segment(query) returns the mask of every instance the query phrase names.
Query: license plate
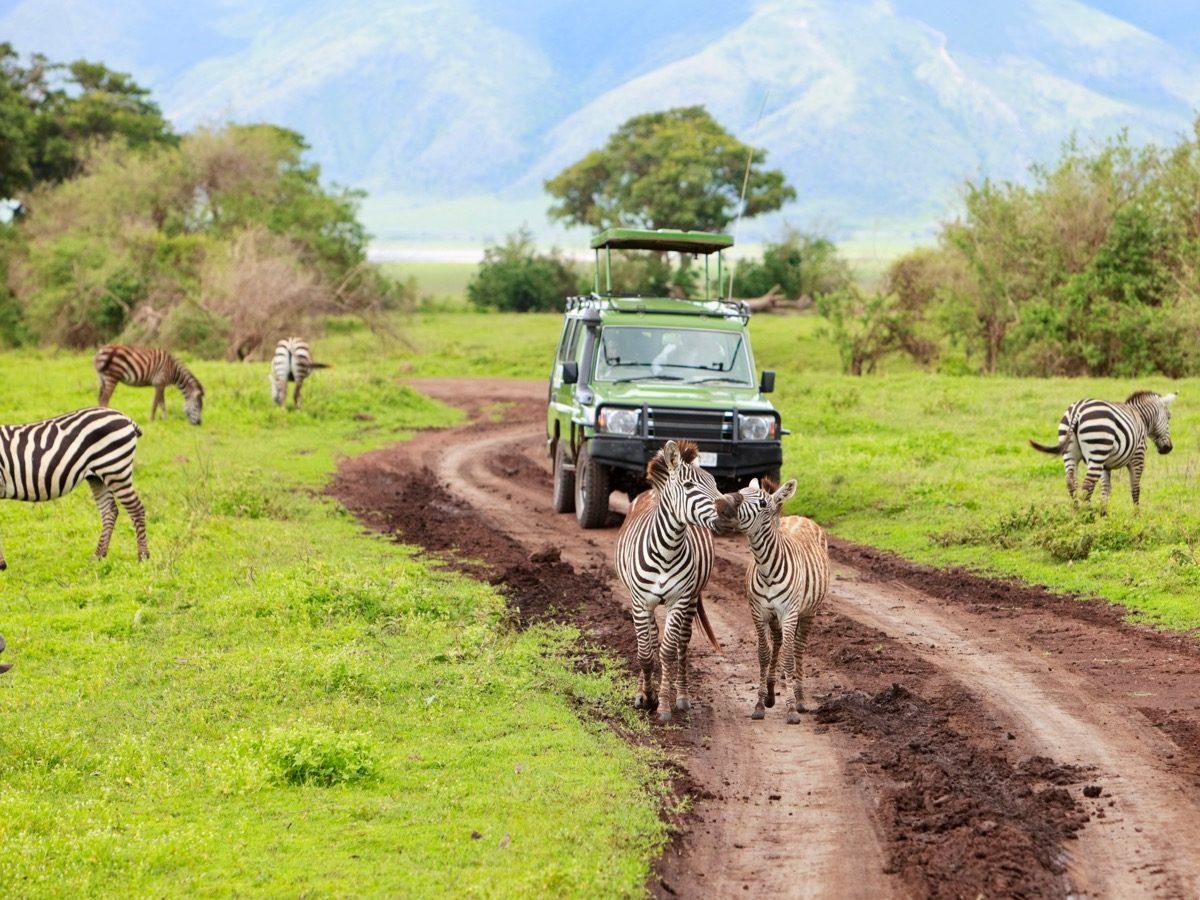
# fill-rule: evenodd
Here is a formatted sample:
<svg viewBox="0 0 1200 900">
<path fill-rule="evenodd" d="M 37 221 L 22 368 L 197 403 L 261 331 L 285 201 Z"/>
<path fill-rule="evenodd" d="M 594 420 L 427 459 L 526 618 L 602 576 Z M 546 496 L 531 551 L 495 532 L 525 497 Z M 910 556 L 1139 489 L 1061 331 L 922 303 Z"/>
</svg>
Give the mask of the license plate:
<svg viewBox="0 0 1200 900">
<path fill-rule="evenodd" d="M 713 452 L 700 452 L 698 455 L 698 461 L 700 466 L 704 468 L 714 468 L 717 464 L 717 453 Z"/>
</svg>

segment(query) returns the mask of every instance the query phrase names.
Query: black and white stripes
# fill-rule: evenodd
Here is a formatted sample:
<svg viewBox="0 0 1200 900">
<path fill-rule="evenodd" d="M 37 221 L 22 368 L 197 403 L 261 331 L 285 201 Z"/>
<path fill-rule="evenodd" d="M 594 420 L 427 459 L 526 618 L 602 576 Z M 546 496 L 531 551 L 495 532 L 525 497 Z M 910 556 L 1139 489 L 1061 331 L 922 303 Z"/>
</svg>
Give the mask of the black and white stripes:
<svg viewBox="0 0 1200 900">
<path fill-rule="evenodd" d="M 132 483 L 133 461 L 141 429 L 128 417 L 114 410 L 92 407 L 29 424 L 0 426 L 0 482 L 4 499 L 38 502 L 56 499 L 70 492 L 86 479 L 91 488 L 101 516 L 102 528 L 96 551 L 98 558 L 106 555 L 118 512 L 118 503 L 126 509 L 135 526 L 139 561 L 147 558 L 145 511 Z M 0 551 L 0 570 L 7 567 Z"/>
<path fill-rule="evenodd" d="M 153 386 L 155 390 L 150 417 L 153 422 L 159 408 L 166 415 L 164 394 L 166 386 L 175 385 L 185 396 L 185 415 L 194 426 L 201 423 L 204 392 L 202 385 L 186 367 L 167 352 L 159 349 L 110 344 L 100 348 L 95 355 L 93 363 L 100 382 L 98 406 L 107 406 L 117 383 L 140 387 Z"/>
<path fill-rule="evenodd" d="M 669 442 L 651 460 L 647 472 L 652 488 L 637 497 L 619 533 L 616 548 L 616 570 L 631 599 L 640 670 L 635 707 L 646 708 L 657 706 L 659 720 L 670 720 L 673 707 L 684 711 L 690 707 L 687 684 L 687 653 L 694 615 L 699 612 L 701 624 L 713 646 L 719 648 L 702 606 L 701 593 L 709 578 L 713 559 L 712 528 L 718 524 L 719 512 L 728 513 L 729 501 L 721 495 L 712 476 L 697 465 L 697 447 L 689 442 Z M 663 604 L 666 613 L 661 641 L 656 636 L 655 608 Z M 661 685 L 655 697 L 653 666 L 656 647 L 661 663 Z"/>
<path fill-rule="evenodd" d="M 1173 393 L 1163 396 L 1150 391 L 1139 391 L 1130 395 L 1123 404 L 1090 399 L 1080 400 L 1070 406 L 1060 420 L 1057 446 L 1047 446 L 1031 440 L 1029 444 L 1039 451 L 1063 456 L 1068 493 L 1074 501 L 1077 492 L 1076 473 L 1078 465 L 1082 462 L 1086 470 L 1082 486 L 1083 500 L 1089 502 L 1098 480 L 1102 482 L 1101 514 L 1106 513 L 1111 489 L 1111 470 L 1129 468 L 1132 500 L 1136 508 L 1140 498 L 1140 481 L 1144 465 L 1147 438 L 1153 440 L 1160 455 L 1169 453 L 1172 448 L 1169 426 L 1171 404 L 1177 395 Z"/>
<path fill-rule="evenodd" d="M 324 364 L 314 362 L 308 344 L 300 337 L 291 337 L 279 341 L 274 354 L 271 373 L 272 397 L 276 405 L 283 406 L 286 402 L 288 381 L 294 382 L 293 402 L 295 407 L 299 408 L 301 404 L 301 389 L 306 378 L 317 368 L 325 368 Z"/>
</svg>

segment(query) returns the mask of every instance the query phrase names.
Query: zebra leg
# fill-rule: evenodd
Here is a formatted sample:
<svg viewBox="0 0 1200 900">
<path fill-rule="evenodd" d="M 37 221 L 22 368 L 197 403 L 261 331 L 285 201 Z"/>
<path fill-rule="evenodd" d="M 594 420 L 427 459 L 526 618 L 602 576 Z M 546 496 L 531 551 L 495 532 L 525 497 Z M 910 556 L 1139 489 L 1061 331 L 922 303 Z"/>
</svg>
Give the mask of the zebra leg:
<svg viewBox="0 0 1200 900">
<path fill-rule="evenodd" d="M 139 562 L 143 561 L 149 557 L 147 541 L 145 509 L 131 482 L 127 481 L 119 485 L 109 483 L 108 487 L 129 515 L 134 525 L 136 534 Z"/>
<path fill-rule="evenodd" d="M 634 615 L 639 666 L 639 681 L 638 692 L 634 700 L 634 707 L 640 709 L 649 709 L 656 706 L 656 698 L 654 692 L 654 653 L 658 647 L 658 633 L 653 610 L 639 609 L 635 604 Z"/>
<path fill-rule="evenodd" d="M 769 630 L 764 617 L 764 612 L 757 600 L 751 599 L 752 618 L 756 629 L 759 667 L 760 671 L 756 705 L 751 715 L 752 719 L 760 720 L 765 718 L 765 708 L 773 703 L 773 696 L 769 697 L 769 693 L 773 695 L 773 683 L 768 687 L 768 673 L 770 665 L 771 653 L 769 638 Z"/>
<path fill-rule="evenodd" d="M 803 701 L 802 671 L 803 653 L 814 616 L 810 613 L 799 617 L 793 640 L 794 646 L 792 663 L 794 704 L 786 719 L 789 724 L 798 724 L 801 720 L 801 714 L 804 710 Z"/>
<path fill-rule="evenodd" d="M 1104 468 L 1101 479 L 1101 495 L 1100 516 L 1107 516 L 1109 500 L 1112 489 L 1112 479 L 1110 470 Z"/>
<path fill-rule="evenodd" d="M 97 405 L 101 407 L 108 407 L 117 382 L 115 378 L 105 376 L 101 376 L 99 393 Z"/>
<path fill-rule="evenodd" d="M 118 515 L 118 506 L 112 493 L 102 479 L 94 476 L 88 476 L 87 481 L 91 489 L 101 517 L 102 528 L 95 554 L 98 559 L 105 558 L 108 552 L 111 538 Z"/>
<path fill-rule="evenodd" d="M 681 610 L 678 635 L 678 641 L 677 666 L 675 682 L 675 696 L 674 708 L 679 711 L 686 711 L 691 709 L 690 698 L 688 688 L 688 654 L 695 612 L 695 605 L 690 603 L 685 610 Z"/>
<path fill-rule="evenodd" d="M 776 675 L 783 638 L 781 624 L 776 616 L 770 615 L 769 622 L 772 644 L 771 658 L 767 675 L 767 689 L 765 704 L 767 708 L 773 707 L 775 702 L 775 691 Z"/>
<path fill-rule="evenodd" d="M 1136 456 L 1130 463 L 1129 468 L 1131 495 L 1135 514 L 1140 513 L 1140 481 L 1143 471 L 1144 459 Z"/>
<path fill-rule="evenodd" d="M 1096 484 L 1100 479 L 1104 470 L 1102 464 L 1089 462 L 1087 466 L 1087 473 L 1082 484 L 1083 502 L 1090 503 Z"/>
<path fill-rule="evenodd" d="M 154 396 L 152 403 L 151 420 L 152 422 L 155 418 L 156 411 L 161 408 L 164 420 L 166 418 L 165 405 L 164 386 L 155 385 Z"/>
<path fill-rule="evenodd" d="M 304 380 L 303 376 L 296 379 L 293 394 L 293 400 L 294 408 L 299 409 L 301 408 L 301 388 Z"/>
<path fill-rule="evenodd" d="M 286 381 L 282 381 L 278 379 L 273 379 L 272 386 L 273 402 L 278 406 L 284 406 L 286 402 Z"/>
<path fill-rule="evenodd" d="M 664 624 L 663 633 L 660 643 L 660 684 L 657 709 L 659 722 L 670 722 L 675 698 L 675 687 L 677 680 L 677 668 L 679 660 L 682 619 L 686 618 L 686 614 L 681 608 L 682 601 L 668 611 Z"/>
<path fill-rule="evenodd" d="M 1066 485 L 1069 496 L 1072 501 L 1076 501 L 1077 484 L 1076 473 L 1076 461 L 1069 452 L 1063 456 L 1066 481 Z"/>
</svg>

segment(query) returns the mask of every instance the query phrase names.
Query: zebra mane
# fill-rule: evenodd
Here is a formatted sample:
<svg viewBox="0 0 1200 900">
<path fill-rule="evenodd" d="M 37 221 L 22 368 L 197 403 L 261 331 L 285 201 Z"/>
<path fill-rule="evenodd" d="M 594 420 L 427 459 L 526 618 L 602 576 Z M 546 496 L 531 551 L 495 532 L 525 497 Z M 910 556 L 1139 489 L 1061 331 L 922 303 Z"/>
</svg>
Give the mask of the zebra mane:
<svg viewBox="0 0 1200 900">
<path fill-rule="evenodd" d="M 663 449 L 659 449 L 647 465 L 646 475 L 651 484 L 657 487 L 665 483 L 668 477 L 668 473 Z M 691 441 L 681 440 L 675 442 L 684 463 L 692 463 L 697 457 L 699 452 L 696 444 Z"/>
<path fill-rule="evenodd" d="M 1124 402 L 1128 404 L 1134 403 L 1141 400 L 1152 399 L 1157 399 L 1160 395 L 1154 391 L 1144 390 L 1138 390 L 1129 395 Z"/>
<path fill-rule="evenodd" d="M 760 486 L 762 490 L 769 494 L 774 494 L 779 488 L 779 484 L 774 480 L 768 477 L 763 477 L 760 481 Z"/>
</svg>

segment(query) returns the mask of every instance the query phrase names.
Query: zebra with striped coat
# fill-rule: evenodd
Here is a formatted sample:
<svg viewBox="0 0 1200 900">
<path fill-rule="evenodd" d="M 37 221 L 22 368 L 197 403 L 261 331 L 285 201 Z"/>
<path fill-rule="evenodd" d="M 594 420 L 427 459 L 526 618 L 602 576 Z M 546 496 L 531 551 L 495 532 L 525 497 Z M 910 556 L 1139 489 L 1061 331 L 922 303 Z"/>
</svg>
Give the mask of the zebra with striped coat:
<svg viewBox="0 0 1200 900">
<path fill-rule="evenodd" d="M 746 590 L 757 635 L 760 673 L 757 701 L 751 718 L 764 719 L 765 709 L 774 706 L 776 673 L 782 648 L 783 653 L 782 672 L 793 679 L 793 701 L 786 721 L 798 724 L 803 708 L 802 666 L 804 649 L 815 616 L 826 596 L 830 580 L 827 539 L 823 529 L 810 519 L 798 516 L 780 517 L 782 506 L 795 493 L 797 484 L 794 479 L 777 488 L 773 482 L 754 480 L 738 493 L 742 499 L 730 524 L 748 537 L 753 560 L 746 571 Z"/>
<path fill-rule="evenodd" d="M 185 414 L 192 425 L 201 425 L 204 389 L 196 377 L 181 363 L 164 350 L 116 344 L 109 344 L 100 348 L 94 356 L 94 366 L 100 381 L 98 405 L 107 408 L 116 384 L 121 383 L 136 387 L 154 386 L 155 390 L 150 417 L 152 422 L 158 410 L 166 417 L 164 389 L 169 385 L 175 385 L 185 397 Z"/>
<path fill-rule="evenodd" d="M 646 472 L 652 489 L 637 496 L 619 532 L 616 548 L 616 570 L 631 599 L 639 662 L 639 687 L 634 704 L 636 708 L 657 708 L 660 721 L 670 721 L 673 709 L 690 709 L 687 681 L 687 654 L 694 616 L 698 613 L 701 625 L 713 648 L 720 649 L 702 605 L 701 592 L 709 579 L 713 558 L 712 528 L 718 523 L 720 514 L 728 514 L 731 501 L 718 491 L 714 478 L 697 464 L 698 449 L 694 443 L 669 441 L 650 461 Z M 656 699 L 654 687 L 654 652 L 657 647 L 662 677 Z M 666 612 L 661 640 L 656 632 L 655 609 L 662 604 Z"/>
<path fill-rule="evenodd" d="M 53 500 L 68 494 L 84 480 L 88 482 L 100 513 L 102 528 L 95 554 L 99 558 L 106 557 L 118 512 L 118 503 L 125 508 L 135 527 L 139 562 L 148 557 L 145 510 L 132 484 L 132 469 L 138 438 L 143 432 L 131 419 L 115 410 L 91 407 L 29 424 L 0 426 L 0 483 L 3 499 L 37 502 Z M 0 570 L 8 567 L 0 550 Z"/>
<path fill-rule="evenodd" d="M 308 344 L 300 337 L 289 337 L 278 342 L 272 362 L 271 380 L 273 402 L 281 407 L 287 403 L 287 382 L 294 382 L 293 401 L 295 408 L 300 408 L 301 389 L 304 381 L 314 369 L 327 368 L 325 364 L 314 362 Z"/>
<path fill-rule="evenodd" d="M 1097 480 L 1102 483 L 1101 515 L 1106 515 L 1111 489 L 1111 471 L 1125 467 L 1129 469 L 1132 501 L 1136 511 L 1139 506 L 1141 478 L 1144 466 L 1147 438 L 1153 440 L 1159 454 L 1169 454 L 1173 448 L 1169 430 L 1170 407 L 1178 394 L 1172 393 L 1163 396 L 1151 391 L 1136 391 L 1121 404 L 1085 398 L 1071 405 L 1060 420 L 1057 445 L 1049 446 L 1030 440 L 1031 447 L 1045 453 L 1061 455 L 1064 463 L 1067 490 L 1072 500 L 1076 501 L 1077 484 L 1076 477 L 1077 468 L 1082 462 L 1086 470 L 1082 485 L 1083 501 L 1090 502 Z"/>
</svg>

